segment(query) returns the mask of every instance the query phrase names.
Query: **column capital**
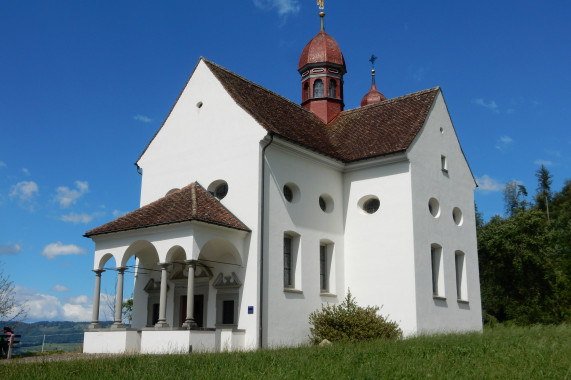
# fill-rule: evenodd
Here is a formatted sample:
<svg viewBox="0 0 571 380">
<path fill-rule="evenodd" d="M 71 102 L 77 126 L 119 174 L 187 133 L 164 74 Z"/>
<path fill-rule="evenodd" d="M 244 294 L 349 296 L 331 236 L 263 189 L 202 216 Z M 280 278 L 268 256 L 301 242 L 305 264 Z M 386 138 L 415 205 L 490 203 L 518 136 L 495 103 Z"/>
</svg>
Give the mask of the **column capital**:
<svg viewBox="0 0 571 380">
<path fill-rule="evenodd" d="M 196 267 L 197 261 L 198 260 L 186 260 L 183 262 L 187 265 L 192 267 Z"/>
<path fill-rule="evenodd" d="M 125 267 L 117 267 L 114 269 L 121 273 L 123 273 L 129 268 Z"/>
<path fill-rule="evenodd" d="M 102 269 L 96 269 L 91 271 L 93 272 L 97 275 L 95 276 L 101 276 L 102 273 L 106 271 Z"/>
<path fill-rule="evenodd" d="M 164 263 L 159 262 L 158 264 L 161 268 L 162 269 L 167 269 L 167 267 L 172 263 L 162 262 Z"/>
</svg>

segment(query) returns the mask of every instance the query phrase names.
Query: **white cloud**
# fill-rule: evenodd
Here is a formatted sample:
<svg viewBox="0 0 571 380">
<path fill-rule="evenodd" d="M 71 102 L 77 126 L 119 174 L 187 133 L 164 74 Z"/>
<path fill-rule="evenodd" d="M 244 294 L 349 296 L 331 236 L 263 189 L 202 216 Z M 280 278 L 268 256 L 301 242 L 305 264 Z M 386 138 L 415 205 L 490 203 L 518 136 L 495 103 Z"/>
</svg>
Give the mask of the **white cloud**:
<svg viewBox="0 0 571 380">
<path fill-rule="evenodd" d="M 151 123 L 152 121 L 152 119 L 146 116 L 138 114 L 133 117 L 134 120 L 140 121 L 144 123 Z"/>
<path fill-rule="evenodd" d="M 63 215 L 59 219 L 65 222 L 80 223 L 86 224 L 90 222 L 94 217 L 95 216 L 83 213 L 79 214 L 75 213 L 69 213 L 71 214 Z"/>
<path fill-rule="evenodd" d="M 85 254 L 86 250 L 83 248 L 73 244 L 69 244 L 65 245 L 61 242 L 55 242 L 57 243 L 52 243 L 45 246 L 41 254 L 45 256 L 49 259 L 53 259 L 58 256 L 63 255 L 74 255 Z"/>
<path fill-rule="evenodd" d="M 299 12 L 300 8 L 299 1 L 297 0 L 253 0 L 254 5 L 260 9 L 267 11 L 276 9 L 280 16 L 285 16 L 289 14 L 295 14 Z"/>
<path fill-rule="evenodd" d="M 487 102 L 483 99 L 482 98 L 478 98 L 473 101 L 473 103 L 489 109 L 495 112 L 499 112 L 499 108 L 497 104 L 494 100 L 491 100 Z"/>
<path fill-rule="evenodd" d="M 496 180 L 491 178 L 487 175 L 484 175 L 476 179 L 476 181 L 478 185 L 478 190 L 486 192 L 499 191 L 503 189 L 504 185 Z"/>
<path fill-rule="evenodd" d="M 497 150 L 504 151 L 513 141 L 513 139 L 511 137 L 507 136 L 501 136 L 497 142 L 495 146 Z"/>
<path fill-rule="evenodd" d="M 81 296 L 65 298 L 63 301 L 67 303 L 76 304 L 87 305 L 91 305 L 92 303 L 92 301 L 85 295 L 79 295 Z"/>
<path fill-rule="evenodd" d="M 92 304 L 87 296 L 81 296 L 64 299 L 63 303 L 55 296 L 38 293 L 32 290 L 16 286 L 15 289 L 17 298 L 25 304 L 27 310 L 28 318 L 33 321 L 47 320 L 50 321 L 61 320 L 81 322 L 90 321 L 92 316 Z"/>
<path fill-rule="evenodd" d="M 31 201 L 35 195 L 39 192 L 39 188 L 37 184 L 33 181 L 22 181 L 13 186 L 12 185 L 12 190 L 10 194 L 9 193 L 10 197 L 16 197 L 23 201 Z"/>
<path fill-rule="evenodd" d="M 62 208 L 66 208 L 71 205 L 76 203 L 78 199 L 88 191 L 88 183 L 81 181 L 75 181 L 76 189 L 71 189 L 65 186 L 61 186 L 56 189 L 56 193 L 55 200 L 59 203 Z"/>
<path fill-rule="evenodd" d="M 539 159 L 533 162 L 537 165 L 539 165 L 549 166 L 553 165 L 553 162 L 548 160 Z"/>
<path fill-rule="evenodd" d="M 112 213 L 113 217 L 116 218 L 117 218 L 126 214 L 128 213 L 125 211 L 114 210 Z"/>
<path fill-rule="evenodd" d="M 0 245 L 0 254 L 4 255 L 5 254 L 15 254 L 19 253 L 22 249 L 21 245 L 19 244 L 15 244 L 7 243 L 9 244 Z"/>
<path fill-rule="evenodd" d="M 76 305 L 66 303 L 62 307 L 62 315 L 65 321 L 90 321 L 92 317 L 92 306 Z"/>
<path fill-rule="evenodd" d="M 68 292 L 71 290 L 65 286 L 61 285 L 54 285 L 51 290 L 57 292 Z"/>
<path fill-rule="evenodd" d="M 30 176 L 31 175 L 29 170 L 26 168 L 22 168 L 22 171 L 26 176 Z"/>
</svg>

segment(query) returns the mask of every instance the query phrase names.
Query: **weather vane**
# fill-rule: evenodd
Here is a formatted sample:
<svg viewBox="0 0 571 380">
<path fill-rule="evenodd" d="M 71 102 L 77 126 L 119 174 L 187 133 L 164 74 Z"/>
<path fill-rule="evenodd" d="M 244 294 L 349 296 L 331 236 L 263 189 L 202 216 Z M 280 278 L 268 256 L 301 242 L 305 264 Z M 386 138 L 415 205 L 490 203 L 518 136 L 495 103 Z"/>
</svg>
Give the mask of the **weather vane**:
<svg viewBox="0 0 571 380">
<path fill-rule="evenodd" d="M 323 10 L 324 8 L 324 0 L 317 0 L 317 5 L 318 5 L 320 10 Z"/>
<path fill-rule="evenodd" d="M 374 68 L 374 62 L 379 58 L 377 57 L 373 54 L 372 54 L 370 59 L 368 60 L 371 62 L 372 66 L 373 70 Z"/>
</svg>

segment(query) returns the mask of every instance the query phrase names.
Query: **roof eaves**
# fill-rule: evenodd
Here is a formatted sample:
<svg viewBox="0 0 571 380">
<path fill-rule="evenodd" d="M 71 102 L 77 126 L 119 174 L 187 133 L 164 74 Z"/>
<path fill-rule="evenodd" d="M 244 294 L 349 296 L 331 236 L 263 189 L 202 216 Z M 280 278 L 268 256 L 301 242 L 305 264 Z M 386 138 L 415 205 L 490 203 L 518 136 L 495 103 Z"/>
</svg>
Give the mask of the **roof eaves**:
<svg viewBox="0 0 571 380">
<path fill-rule="evenodd" d="M 178 224 L 186 222 L 200 222 L 219 226 L 223 227 L 247 232 L 251 232 L 251 230 L 242 223 L 246 228 L 242 228 L 221 223 L 207 220 L 200 218 L 190 218 L 188 219 L 167 222 L 163 223 L 159 223 L 148 225 L 119 229 L 100 232 L 95 233 L 91 234 L 85 233 L 82 237 L 90 238 L 93 236 L 122 232 L 129 231 L 137 230 L 167 225 L 174 224 Z"/>
</svg>

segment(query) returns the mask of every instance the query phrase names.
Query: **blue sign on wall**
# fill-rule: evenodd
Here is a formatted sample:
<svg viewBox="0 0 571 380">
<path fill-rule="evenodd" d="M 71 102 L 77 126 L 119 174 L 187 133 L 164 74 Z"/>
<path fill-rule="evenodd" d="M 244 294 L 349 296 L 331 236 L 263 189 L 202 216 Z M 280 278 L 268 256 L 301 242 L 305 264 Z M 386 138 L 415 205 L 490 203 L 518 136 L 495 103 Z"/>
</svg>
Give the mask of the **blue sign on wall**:
<svg viewBox="0 0 571 380">
<path fill-rule="evenodd" d="M 254 312 L 254 306 L 248 306 L 248 314 L 253 314 Z"/>
</svg>

